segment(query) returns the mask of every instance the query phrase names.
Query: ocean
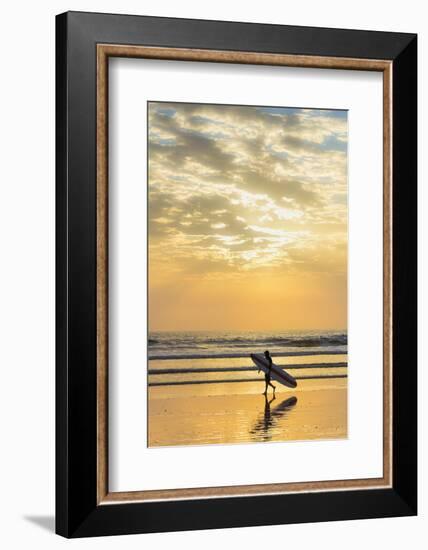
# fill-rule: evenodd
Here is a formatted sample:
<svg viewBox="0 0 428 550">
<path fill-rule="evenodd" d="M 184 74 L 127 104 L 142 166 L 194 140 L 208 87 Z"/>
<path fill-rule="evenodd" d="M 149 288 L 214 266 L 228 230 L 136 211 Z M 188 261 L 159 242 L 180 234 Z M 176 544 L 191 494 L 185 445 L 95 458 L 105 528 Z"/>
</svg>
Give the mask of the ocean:
<svg viewBox="0 0 428 550">
<path fill-rule="evenodd" d="M 148 339 L 148 364 L 149 386 L 190 385 L 256 381 L 263 380 L 263 376 L 259 374 L 250 357 L 250 353 L 259 353 L 269 350 L 276 365 L 286 369 L 297 379 L 346 378 L 347 356 L 347 331 L 294 331 L 272 332 L 220 332 L 190 331 L 170 332 L 150 332 Z"/>
</svg>

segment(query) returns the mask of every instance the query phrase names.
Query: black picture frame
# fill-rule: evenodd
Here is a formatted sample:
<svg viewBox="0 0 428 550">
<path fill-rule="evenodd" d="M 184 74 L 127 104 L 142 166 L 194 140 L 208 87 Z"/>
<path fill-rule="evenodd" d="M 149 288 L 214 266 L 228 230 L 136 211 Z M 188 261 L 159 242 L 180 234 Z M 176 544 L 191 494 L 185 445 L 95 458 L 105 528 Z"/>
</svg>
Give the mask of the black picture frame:
<svg viewBox="0 0 428 550">
<path fill-rule="evenodd" d="M 56 533 L 66 537 L 76 537 L 311 522 L 416 515 L 417 509 L 417 189 L 417 35 L 410 34 L 119 15 L 69 12 L 56 17 L 56 400 Z M 97 127 L 96 110 L 96 47 L 99 43 L 320 56 L 392 61 L 393 97 L 392 122 L 392 219 L 392 326 L 393 478 L 391 488 L 348 490 L 185 500 L 97 504 L 97 390 L 96 239 L 97 235 L 96 216 Z"/>
</svg>

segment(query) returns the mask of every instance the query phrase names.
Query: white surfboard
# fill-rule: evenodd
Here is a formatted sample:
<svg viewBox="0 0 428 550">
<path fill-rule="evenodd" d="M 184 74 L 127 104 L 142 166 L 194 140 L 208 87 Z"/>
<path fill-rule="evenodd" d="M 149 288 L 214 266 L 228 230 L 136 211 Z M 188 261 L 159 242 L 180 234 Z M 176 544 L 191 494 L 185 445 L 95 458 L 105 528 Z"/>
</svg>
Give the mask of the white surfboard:
<svg viewBox="0 0 428 550">
<path fill-rule="evenodd" d="M 272 364 L 271 371 L 271 378 L 276 381 L 288 387 L 293 388 L 297 387 L 297 382 L 294 377 L 285 371 L 274 364 Z M 267 373 L 269 370 L 269 363 L 263 354 L 251 354 L 251 357 L 256 366 L 264 372 Z"/>
</svg>

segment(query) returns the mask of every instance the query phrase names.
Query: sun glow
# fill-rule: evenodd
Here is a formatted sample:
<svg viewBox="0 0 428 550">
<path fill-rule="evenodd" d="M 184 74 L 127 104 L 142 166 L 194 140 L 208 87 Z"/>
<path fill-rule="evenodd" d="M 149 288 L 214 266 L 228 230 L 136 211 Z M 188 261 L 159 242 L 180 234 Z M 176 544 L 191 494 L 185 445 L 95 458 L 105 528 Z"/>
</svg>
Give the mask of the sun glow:
<svg viewBox="0 0 428 550">
<path fill-rule="evenodd" d="M 296 328 L 346 328 L 347 303 L 347 114 L 341 111 L 166 103 L 149 103 L 149 330 L 264 330 Z"/>
</svg>

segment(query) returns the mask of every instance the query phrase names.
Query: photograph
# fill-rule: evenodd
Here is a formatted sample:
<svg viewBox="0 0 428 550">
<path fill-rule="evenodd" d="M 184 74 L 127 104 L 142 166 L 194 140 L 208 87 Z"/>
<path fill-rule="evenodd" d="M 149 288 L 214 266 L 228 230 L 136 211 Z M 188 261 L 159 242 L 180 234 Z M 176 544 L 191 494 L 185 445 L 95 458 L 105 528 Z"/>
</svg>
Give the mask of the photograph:
<svg viewBox="0 0 428 550">
<path fill-rule="evenodd" d="M 348 111 L 300 106 L 269 106 L 147 101 L 148 275 L 148 337 L 147 386 L 148 447 L 252 443 L 342 439 L 348 436 L 347 318 L 348 300 Z"/>
</svg>

